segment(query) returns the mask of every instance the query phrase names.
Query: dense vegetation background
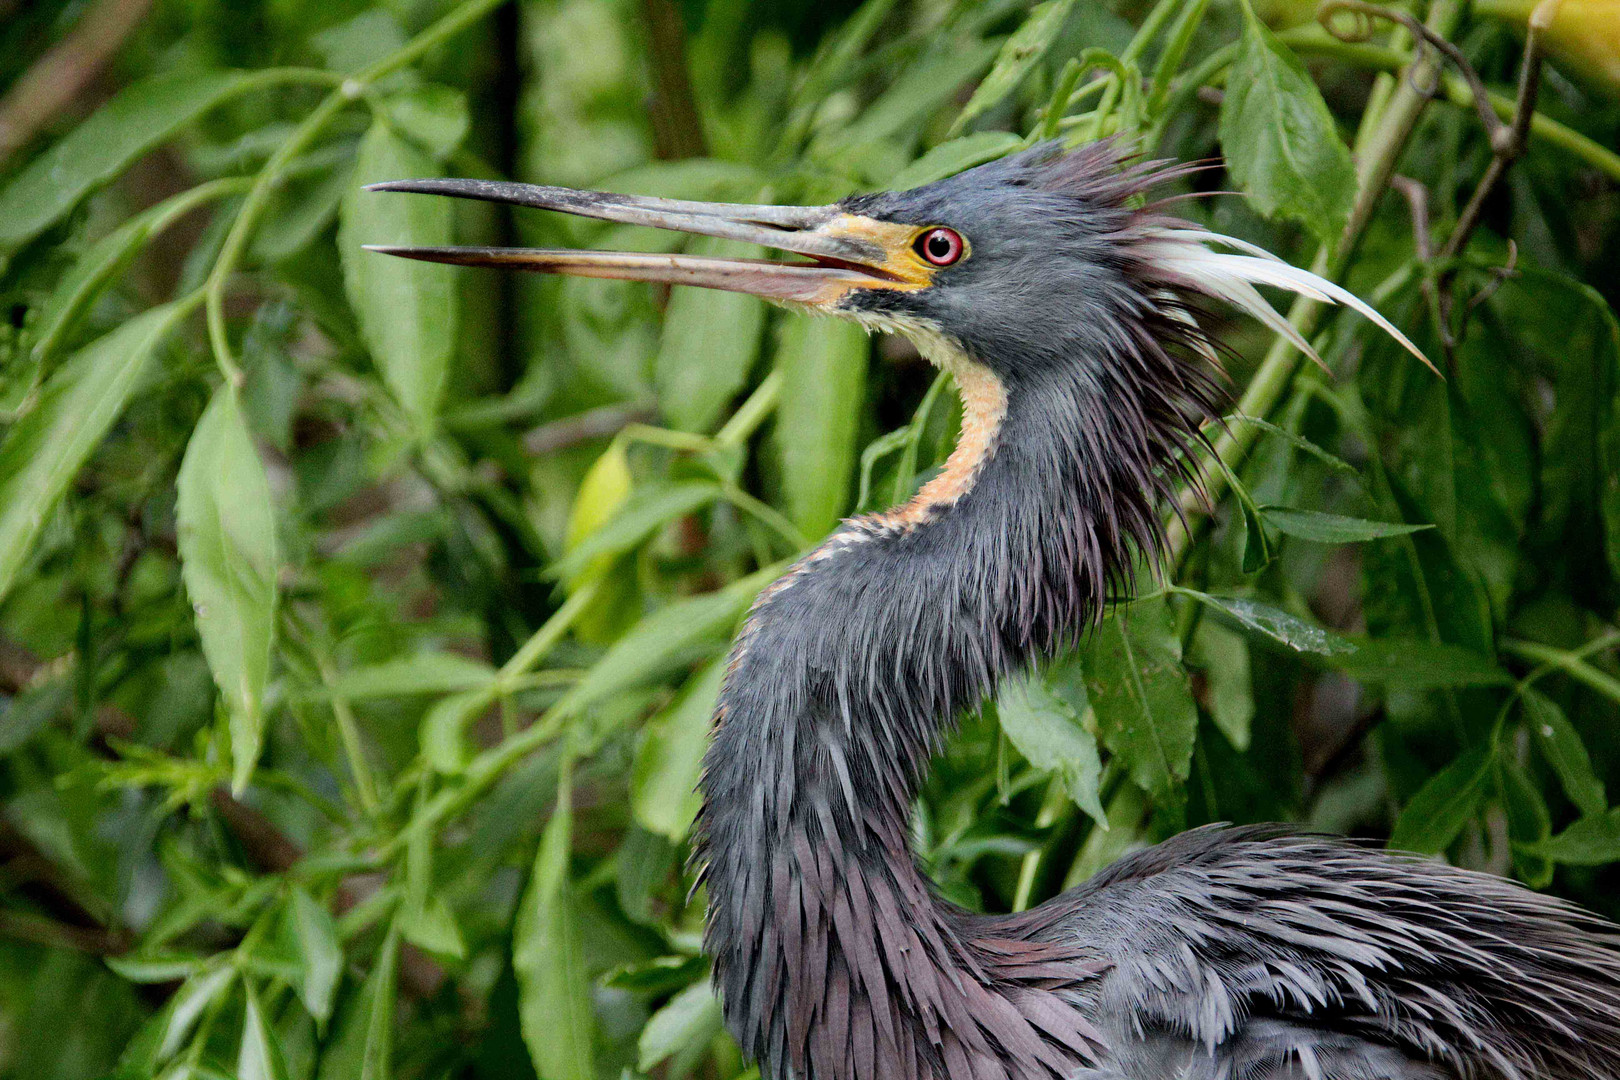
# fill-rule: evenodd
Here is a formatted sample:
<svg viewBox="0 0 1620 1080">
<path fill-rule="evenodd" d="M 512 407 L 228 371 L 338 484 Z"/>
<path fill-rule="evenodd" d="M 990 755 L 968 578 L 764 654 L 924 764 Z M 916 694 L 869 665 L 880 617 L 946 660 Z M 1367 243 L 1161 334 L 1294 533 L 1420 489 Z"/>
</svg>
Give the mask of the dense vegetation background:
<svg viewBox="0 0 1620 1080">
<path fill-rule="evenodd" d="M 944 456 L 958 422 L 951 388 L 905 345 L 731 295 L 590 281 L 512 278 L 362 255 L 362 242 L 492 241 L 672 250 L 682 237 L 433 199 L 358 194 L 363 182 L 427 175 L 495 176 L 692 198 L 808 202 L 925 181 L 1038 140 L 1125 134 L 1154 156 L 1227 159 L 1195 183 L 1248 194 L 1181 201 L 1179 212 L 1343 280 L 1405 328 L 1447 374 L 1438 380 L 1360 319 L 1295 304 L 1331 375 L 1253 323 L 1222 325 L 1237 404 L 1208 469 L 1214 515 L 1191 499 L 1166 572 L 1076 651 L 964 722 L 918 805 L 915 844 L 948 897 L 984 911 L 1025 907 L 1083 879 L 1123 851 L 1203 821 L 1280 819 L 1376 838 L 1520 878 L 1620 917 L 1620 626 L 1620 154 L 1620 4 L 1583 0 L 1550 7 L 1525 154 L 1512 128 L 1529 3 L 1439 0 L 1410 12 L 1460 51 L 1446 64 L 1385 13 L 1348 3 L 1324 28 L 1310 4 L 1118 0 L 639 0 L 0 0 L 0 558 L 0 1071 L 9 1076 L 706 1078 L 746 1075 L 709 992 L 685 853 L 697 769 L 727 640 L 756 591 L 843 515 L 905 498 Z"/>
</svg>

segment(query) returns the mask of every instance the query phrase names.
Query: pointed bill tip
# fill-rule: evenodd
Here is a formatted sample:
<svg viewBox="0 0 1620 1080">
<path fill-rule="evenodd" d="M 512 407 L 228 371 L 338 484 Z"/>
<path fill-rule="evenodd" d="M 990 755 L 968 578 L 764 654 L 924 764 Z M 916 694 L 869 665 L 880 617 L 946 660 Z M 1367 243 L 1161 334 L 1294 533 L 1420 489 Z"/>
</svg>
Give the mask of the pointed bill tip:
<svg viewBox="0 0 1620 1080">
<path fill-rule="evenodd" d="M 364 185 L 362 189 L 368 192 L 395 192 L 399 191 L 412 192 L 420 190 L 420 185 L 426 182 L 421 180 L 398 180 L 390 181 L 376 182 Z"/>
</svg>

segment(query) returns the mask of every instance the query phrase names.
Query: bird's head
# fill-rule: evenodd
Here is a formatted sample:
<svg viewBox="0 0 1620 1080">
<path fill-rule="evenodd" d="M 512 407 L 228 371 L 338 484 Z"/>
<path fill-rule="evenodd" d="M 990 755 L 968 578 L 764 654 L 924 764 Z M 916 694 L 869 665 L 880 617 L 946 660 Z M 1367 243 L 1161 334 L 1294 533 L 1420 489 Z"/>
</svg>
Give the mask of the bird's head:
<svg viewBox="0 0 1620 1080">
<path fill-rule="evenodd" d="M 935 359 L 966 354 L 1011 384 L 1049 367 L 1133 357 L 1148 343 L 1213 356 L 1191 315 L 1196 298 L 1209 297 L 1236 305 L 1287 336 L 1308 353 L 1311 349 L 1254 289 L 1256 283 L 1350 304 L 1371 317 L 1416 354 L 1417 350 L 1375 311 L 1332 283 L 1275 259 L 1260 249 L 1155 211 L 1132 208 L 1134 197 L 1186 168 L 1130 160 L 1117 143 L 1101 142 L 1063 153 L 1050 143 L 912 190 L 864 195 L 819 207 L 694 202 L 495 181 L 444 179 L 403 180 L 373 185 L 370 190 L 439 194 L 527 206 L 756 244 L 800 257 L 782 261 L 675 254 L 485 247 L 373 247 L 383 253 L 437 262 L 705 287 L 748 293 L 791 308 L 858 320 L 869 327 L 906 333 Z"/>
</svg>

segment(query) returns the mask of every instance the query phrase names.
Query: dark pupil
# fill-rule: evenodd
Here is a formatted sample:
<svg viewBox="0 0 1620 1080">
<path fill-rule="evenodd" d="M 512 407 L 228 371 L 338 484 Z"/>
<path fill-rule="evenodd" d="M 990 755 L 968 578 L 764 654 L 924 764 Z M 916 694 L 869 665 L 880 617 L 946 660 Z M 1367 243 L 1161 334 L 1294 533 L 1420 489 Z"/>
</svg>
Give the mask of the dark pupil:
<svg viewBox="0 0 1620 1080">
<path fill-rule="evenodd" d="M 949 240 L 941 233 L 934 233 L 927 242 L 930 255 L 937 259 L 944 259 L 950 254 L 951 246 Z"/>
</svg>

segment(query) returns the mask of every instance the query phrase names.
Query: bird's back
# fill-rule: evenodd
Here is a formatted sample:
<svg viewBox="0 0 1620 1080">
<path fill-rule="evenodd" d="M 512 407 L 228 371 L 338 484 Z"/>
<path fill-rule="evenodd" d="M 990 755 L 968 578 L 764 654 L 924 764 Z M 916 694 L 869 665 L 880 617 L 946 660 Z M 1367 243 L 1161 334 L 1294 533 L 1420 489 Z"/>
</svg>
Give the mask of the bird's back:
<svg viewBox="0 0 1620 1080">
<path fill-rule="evenodd" d="M 1195 830 L 1123 859 L 1086 884 L 1021 917 L 1032 933 L 1051 941 L 1080 941 L 1110 967 L 1075 1001 L 1100 1031 L 1109 1051 L 1085 1080 L 1282 1080 L 1413 1080 L 1454 1077 L 1512 1080 L 1613 1080 L 1620 1077 L 1620 929 L 1577 908 L 1498 878 L 1329 838 L 1266 829 L 1213 827 Z"/>
</svg>

